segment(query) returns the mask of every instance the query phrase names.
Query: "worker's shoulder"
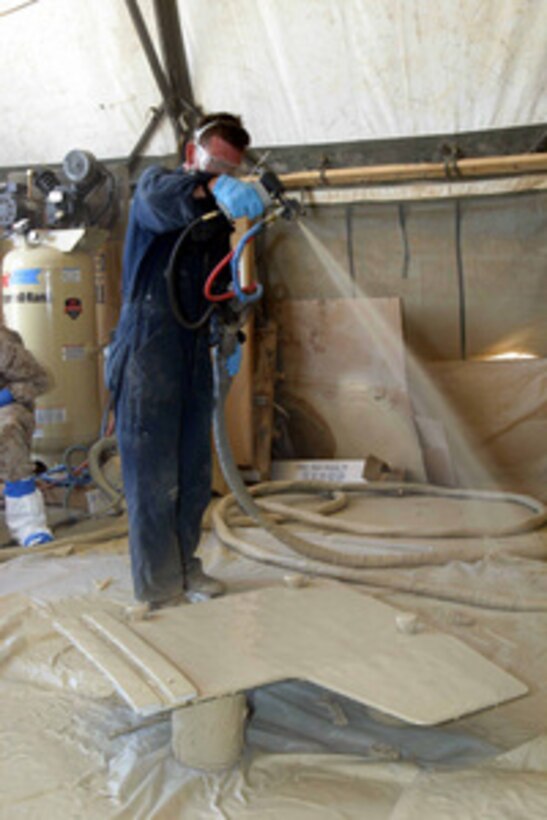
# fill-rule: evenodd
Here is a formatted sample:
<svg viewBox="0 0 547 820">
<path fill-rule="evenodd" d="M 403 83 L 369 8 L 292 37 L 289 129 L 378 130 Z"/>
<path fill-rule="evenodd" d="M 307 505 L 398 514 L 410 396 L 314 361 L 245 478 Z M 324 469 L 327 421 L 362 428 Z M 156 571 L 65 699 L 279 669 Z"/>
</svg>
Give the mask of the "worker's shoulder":
<svg viewBox="0 0 547 820">
<path fill-rule="evenodd" d="M 0 324 L 0 344 L 7 344 L 24 346 L 23 341 L 19 333 L 3 324 Z"/>
<path fill-rule="evenodd" d="M 184 179 L 190 176 L 190 172 L 186 170 L 183 166 L 179 166 L 173 169 L 157 164 L 152 164 L 146 168 L 140 176 L 138 182 L 139 185 L 153 180 L 162 178 L 177 179 Z"/>
<path fill-rule="evenodd" d="M 145 198 L 166 195 L 172 195 L 177 192 L 181 193 L 187 190 L 190 191 L 195 187 L 196 181 L 192 173 L 181 166 L 174 169 L 167 168 L 160 165 L 151 165 L 143 172 L 138 181 L 135 194 Z"/>
</svg>

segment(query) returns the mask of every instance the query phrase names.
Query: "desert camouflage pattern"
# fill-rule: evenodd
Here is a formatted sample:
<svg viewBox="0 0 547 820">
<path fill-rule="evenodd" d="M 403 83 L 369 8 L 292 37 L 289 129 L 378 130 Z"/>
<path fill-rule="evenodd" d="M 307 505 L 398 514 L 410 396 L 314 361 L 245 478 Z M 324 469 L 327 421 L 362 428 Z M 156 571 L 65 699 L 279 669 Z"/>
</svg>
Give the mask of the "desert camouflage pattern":
<svg viewBox="0 0 547 820">
<path fill-rule="evenodd" d="M 17 481 L 32 474 L 33 466 L 30 457 L 32 437 L 35 425 L 34 416 L 34 402 L 36 397 L 46 392 L 53 384 L 45 369 L 26 348 L 18 333 L 0 325 L 0 389 L 9 388 L 16 402 L 0 408 L 0 481 Z"/>
</svg>

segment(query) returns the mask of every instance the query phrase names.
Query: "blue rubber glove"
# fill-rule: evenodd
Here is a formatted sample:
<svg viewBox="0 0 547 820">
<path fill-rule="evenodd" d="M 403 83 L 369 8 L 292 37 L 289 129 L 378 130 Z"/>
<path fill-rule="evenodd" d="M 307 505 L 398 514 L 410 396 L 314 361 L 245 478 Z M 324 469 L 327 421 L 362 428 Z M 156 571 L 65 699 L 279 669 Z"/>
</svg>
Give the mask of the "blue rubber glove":
<svg viewBox="0 0 547 820">
<path fill-rule="evenodd" d="M 228 175 L 220 175 L 212 187 L 212 192 L 219 206 L 230 219 L 236 219 L 245 216 L 253 220 L 265 211 L 265 205 L 255 187 Z"/>
<path fill-rule="evenodd" d="M 4 388 L 0 390 L 0 407 L 6 406 L 14 402 L 14 398 L 12 393 L 8 388 Z"/>
</svg>

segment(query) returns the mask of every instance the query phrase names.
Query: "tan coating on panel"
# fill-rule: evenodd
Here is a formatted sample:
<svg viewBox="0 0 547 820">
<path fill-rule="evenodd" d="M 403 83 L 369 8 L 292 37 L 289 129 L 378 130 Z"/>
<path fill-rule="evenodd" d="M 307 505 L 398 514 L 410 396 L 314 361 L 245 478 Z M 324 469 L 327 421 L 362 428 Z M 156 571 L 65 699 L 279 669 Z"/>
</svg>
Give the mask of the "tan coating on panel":
<svg viewBox="0 0 547 820">
<path fill-rule="evenodd" d="M 163 695 L 166 703 L 175 705 L 193 699 L 197 693 L 195 688 L 185 676 L 163 656 L 123 624 L 105 612 L 99 612 L 92 615 L 84 616 L 84 620 L 118 649 L 153 682 Z"/>
<path fill-rule="evenodd" d="M 126 701 L 137 713 L 148 714 L 159 710 L 162 706 L 161 698 L 126 661 L 120 653 L 114 650 L 106 643 L 96 636 L 79 619 L 57 619 L 54 623 L 55 629 L 66 637 L 90 660 L 103 672 Z"/>
<path fill-rule="evenodd" d="M 156 618 L 132 624 L 130 628 L 192 678 L 202 700 L 216 698 L 276 681 L 291 679 L 307 680 L 409 722 L 422 725 L 434 725 L 524 694 L 528 688 L 455 638 L 437 633 L 404 634 L 396 623 L 400 612 L 374 599 L 332 582 L 301 589 L 274 588 L 232 596 L 196 605 L 160 611 Z"/>
</svg>

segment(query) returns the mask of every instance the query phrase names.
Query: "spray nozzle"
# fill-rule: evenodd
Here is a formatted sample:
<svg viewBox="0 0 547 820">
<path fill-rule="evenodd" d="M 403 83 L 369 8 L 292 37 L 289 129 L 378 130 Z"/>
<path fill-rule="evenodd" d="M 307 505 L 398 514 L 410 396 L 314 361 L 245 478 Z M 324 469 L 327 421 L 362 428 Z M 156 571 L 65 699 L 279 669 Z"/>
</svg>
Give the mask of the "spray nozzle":
<svg viewBox="0 0 547 820">
<path fill-rule="evenodd" d="M 265 170 L 260 176 L 257 185 L 261 187 L 266 196 L 269 200 L 269 204 L 277 206 L 276 213 L 277 215 L 289 220 L 294 219 L 301 215 L 301 207 L 299 202 L 295 199 L 286 197 L 285 189 L 281 181 L 275 173 L 270 170 Z"/>
</svg>

